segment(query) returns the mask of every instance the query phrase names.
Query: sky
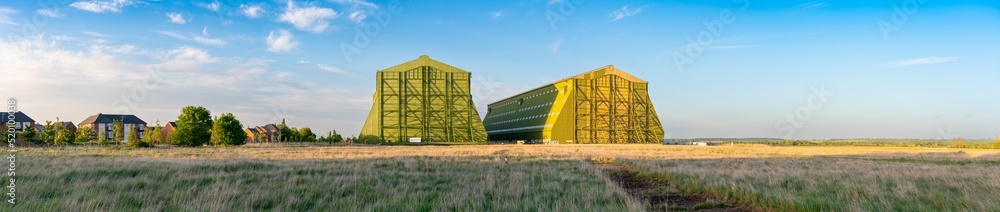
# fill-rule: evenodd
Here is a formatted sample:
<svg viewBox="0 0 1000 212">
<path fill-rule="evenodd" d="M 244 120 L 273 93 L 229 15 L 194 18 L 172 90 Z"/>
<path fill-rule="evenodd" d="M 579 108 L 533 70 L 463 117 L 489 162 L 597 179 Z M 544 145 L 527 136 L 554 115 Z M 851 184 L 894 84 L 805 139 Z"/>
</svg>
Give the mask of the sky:
<svg viewBox="0 0 1000 212">
<path fill-rule="evenodd" d="M 333 129 L 346 136 L 357 135 L 372 104 L 376 71 L 425 56 L 472 72 L 473 99 L 482 117 L 489 103 L 571 76 L 610 64 L 649 82 L 649 93 L 668 138 L 719 137 L 758 137 L 808 139 L 831 138 L 992 138 L 1000 129 L 1000 1 L 922 0 L 761 1 L 757 0 L 604 1 L 564 0 L 476 1 L 343 0 L 291 1 L 197 1 L 93 0 L 18 1 L 0 0 L 0 97 L 16 99 L 18 108 L 36 120 L 80 121 L 97 113 L 132 113 L 151 124 L 174 121 L 184 105 L 204 106 L 214 114 L 233 113 L 246 127 L 286 121 L 292 127 L 309 127 L 321 135 Z"/>
</svg>

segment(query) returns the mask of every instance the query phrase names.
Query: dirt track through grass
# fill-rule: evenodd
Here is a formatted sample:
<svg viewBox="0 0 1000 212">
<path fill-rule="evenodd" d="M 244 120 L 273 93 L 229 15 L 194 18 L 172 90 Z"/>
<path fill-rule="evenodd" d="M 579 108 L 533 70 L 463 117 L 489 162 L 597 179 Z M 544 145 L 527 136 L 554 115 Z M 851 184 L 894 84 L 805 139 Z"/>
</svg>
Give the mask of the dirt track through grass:
<svg viewBox="0 0 1000 212">
<path fill-rule="evenodd" d="M 613 162 L 603 162 L 591 160 L 594 164 L 604 172 L 606 177 L 622 189 L 633 199 L 644 203 L 648 211 L 719 211 L 733 212 L 752 211 L 747 208 L 734 206 L 730 204 L 715 199 L 703 194 L 689 194 L 681 193 L 674 189 L 666 179 L 656 177 L 649 174 L 645 174 L 637 168 Z"/>
</svg>

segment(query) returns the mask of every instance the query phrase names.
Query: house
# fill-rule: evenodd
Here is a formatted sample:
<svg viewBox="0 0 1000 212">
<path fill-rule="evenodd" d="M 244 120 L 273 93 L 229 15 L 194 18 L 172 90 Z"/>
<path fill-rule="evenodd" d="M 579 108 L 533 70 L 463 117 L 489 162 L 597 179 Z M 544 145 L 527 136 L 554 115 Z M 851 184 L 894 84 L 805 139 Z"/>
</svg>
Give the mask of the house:
<svg viewBox="0 0 1000 212">
<path fill-rule="evenodd" d="M 268 140 L 266 141 L 274 142 L 278 142 L 280 139 L 282 133 L 281 132 L 280 128 L 279 128 L 274 124 L 268 124 L 264 126 L 263 127 L 265 131 L 265 134 L 267 134 Z"/>
<path fill-rule="evenodd" d="M 39 124 L 35 124 L 35 126 L 34 127 L 36 132 L 43 132 L 41 131 L 45 130 L 45 125 Z"/>
<path fill-rule="evenodd" d="M 164 141 L 166 142 L 169 135 L 174 132 L 177 127 L 177 126 L 176 122 L 168 122 L 161 130 L 162 137 L 162 141 Z"/>
<path fill-rule="evenodd" d="M 121 121 L 124 129 L 123 135 L 125 144 L 129 141 L 128 133 L 136 132 L 140 140 L 144 135 L 147 123 L 134 115 L 126 114 L 104 114 L 100 113 L 91 116 L 82 121 L 79 125 L 80 127 L 84 126 L 88 126 L 99 135 L 103 134 L 108 139 L 114 138 L 113 131 L 113 121 Z"/>
<path fill-rule="evenodd" d="M 276 142 L 280 140 L 281 134 L 280 128 L 273 124 L 268 124 L 263 126 L 249 127 L 244 130 L 248 136 L 248 142 Z M 254 137 L 255 134 L 259 136 Z"/>
<path fill-rule="evenodd" d="M 16 132 L 21 132 L 27 127 L 32 127 L 36 125 L 35 121 L 28 116 L 22 112 L 18 111 L 13 114 L 13 116 L 7 112 L 0 113 L 1 117 L 0 120 L 2 123 L 0 126 L 3 126 L 3 130 L 7 130 L 7 124 L 10 124 L 10 118 L 13 118 L 13 122 L 14 128 Z"/>
<path fill-rule="evenodd" d="M 67 129 L 73 133 L 76 133 L 78 127 L 71 122 L 69 121 L 60 121 L 58 122 L 53 122 L 52 125 L 55 126 L 62 126 L 66 129 Z"/>
<path fill-rule="evenodd" d="M 260 131 L 259 131 L 255 128 L 251 128 L 249 127 L 244 130 L 247 135 L 247 139 L 246 142 L 248 143 L 252 143 L 261 142 L 257 139 L 259 139 Z"/>
</svg>

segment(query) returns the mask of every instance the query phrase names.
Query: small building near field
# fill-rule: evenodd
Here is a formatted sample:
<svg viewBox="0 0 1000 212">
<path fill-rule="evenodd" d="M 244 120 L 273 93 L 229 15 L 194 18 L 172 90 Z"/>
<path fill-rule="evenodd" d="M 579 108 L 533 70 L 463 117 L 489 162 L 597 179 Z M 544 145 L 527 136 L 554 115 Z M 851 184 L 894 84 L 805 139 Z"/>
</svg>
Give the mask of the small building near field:
<svg viewBox="0 0 1000 212">
<path fill-rule="evenodd" d="M 123 125 L 123 135 L 125 143 L 129 142 L 129 137 L 130 133 L 137 133 L 139 139 L 143 139 L 147 123 L 134 115 L 126 114 L 108 114 L 98 113 L 100 114 L 93 115 L 87 118 L 78 125 L 81 126 L 88 126 L 98 134 L 102 134 L 107 138 L 114 138 L 113 131 L 113 121 L 121 121 Z"/>
<path fill-rule="evenodd" d="M 10 114 L 7 112 L 0 113 L 1 117 L 0 118 L 1 123 L 0 124 L 3 128 L 3 130 L 7 130 L 7 124 L 13 123 L 15 132 L 21 132 L 27 127 L 34 127 L 36 124 L 35 120 L 34 120 L 22 112 L 18 111 L 13 114 Z M 13 122 L 11 119 L 9 118 L 13 118 Z"/>
</svg>

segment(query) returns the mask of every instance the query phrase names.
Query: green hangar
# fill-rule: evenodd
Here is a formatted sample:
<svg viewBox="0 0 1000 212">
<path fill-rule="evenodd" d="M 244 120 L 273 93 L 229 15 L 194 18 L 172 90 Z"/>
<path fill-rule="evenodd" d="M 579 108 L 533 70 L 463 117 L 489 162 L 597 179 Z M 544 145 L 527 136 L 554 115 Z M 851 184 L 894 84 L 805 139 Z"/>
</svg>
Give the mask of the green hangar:
<svg viewBox="0 0 1000 212">
<path fill-rule="evenodd" d="M 485 142 L 487 138 L 483 124 L 473 103 L 470 88 L 471 73 L 432 59 L 424 54 L 417 59 L 379 71 L 376 75 L 376 90 L 373 96 L 373 105 L 362 128 L 361 137 L 375 137 L 384 142 Z"/>
<path fill-rule="evenodd" d="M 564 143 L 661 143 L 664 138 L 664 131 L 648 95 L 648 82 L 617 69 L 612 64 L 585 73 L 574 76 L 489 104 L 487 115 L 483 121 L 490 142 Z"/>
</svg>

